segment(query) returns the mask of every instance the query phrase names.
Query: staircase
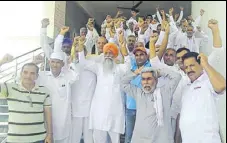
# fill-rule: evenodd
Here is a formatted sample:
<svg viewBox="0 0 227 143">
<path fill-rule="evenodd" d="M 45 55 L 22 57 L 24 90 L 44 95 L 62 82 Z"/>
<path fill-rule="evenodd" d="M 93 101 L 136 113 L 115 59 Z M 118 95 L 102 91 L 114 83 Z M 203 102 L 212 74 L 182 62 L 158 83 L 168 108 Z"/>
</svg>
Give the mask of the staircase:
<svg viewBox="0 0 227 143">
<path fill-rule="evenodd" d="M 43 52 L 41 48 L 38 48 L 23 54 L 13 59 L 13 61 L 7 64 L 3 65 L 2 66 L 0 72 L 0 83 L 7 82 L 17 82 L 19 78 L 18 79 L 22 66 L 26 63 L 32 62 L 35 56 L 41 54 L 43 54 Z M 6 140 L 8 128 L 8 109 L 7 100 L 5 99 L 0 99 L 0 143 L 6 143 Z"/>
</svg>

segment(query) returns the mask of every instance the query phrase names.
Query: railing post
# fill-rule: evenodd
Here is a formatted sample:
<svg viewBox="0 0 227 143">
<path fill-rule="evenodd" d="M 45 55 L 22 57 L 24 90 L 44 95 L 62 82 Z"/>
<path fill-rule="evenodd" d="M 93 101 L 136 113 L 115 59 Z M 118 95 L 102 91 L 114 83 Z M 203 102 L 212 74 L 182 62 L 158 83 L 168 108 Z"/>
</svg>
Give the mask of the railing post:
<svg viewBox="0 0 227 143">
<path fill-rule="evenodd" d="M 16 60 L 15 63 L 16 61 L 15 70 L 14 81 L 16 84 L 17 73 L 18 65 L 17 58 Z"/>
</svg>

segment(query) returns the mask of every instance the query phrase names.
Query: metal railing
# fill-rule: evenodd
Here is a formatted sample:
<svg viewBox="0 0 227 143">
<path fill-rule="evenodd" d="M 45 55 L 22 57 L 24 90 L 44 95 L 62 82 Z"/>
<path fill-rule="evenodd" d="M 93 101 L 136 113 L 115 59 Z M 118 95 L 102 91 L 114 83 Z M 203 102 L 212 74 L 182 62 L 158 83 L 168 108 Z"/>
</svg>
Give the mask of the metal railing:
<svg viewBox="0 0 227 143">
<path fill-rule="evenodd" d="M 24 64 L 28 62 L 31 62 L 34 58 L 36 55 L 41 54 L 43 53 L 42 49 L 40 48 L 42 47 L 38 48 L 37 48 L 21 55 L 14 58 L 13 61 L 7 64 L 2 66 L 1 69 L 0 74 L 0 82 L 6 82 L 11 80 L 16 79 L 18 71 L 20 70 L 23 65 Z M 5 69 L 3 68 L 2 67 L 5 67 Z M 7 67 L 8 66 L 10 67 Z"/>
<path fill-rule="evenodd" d="M 1 66 L 0 77 L 0 83 L 12 81 L 16 82 L 18 77 L 18 74 L 24 64 L 33 61 L 35 56 L 38 55 L 43 54 L 43 52 L 41 48 L 37 48 L 33 50 L 32 50 L 14 58 L 12 61 L 12 62 L 5 64 Z M 0 125 L 0 142 L 2 143 L 6 143 L 6 140 L 8 128 L 8 108 L 7 101 L 3 99 L 0 99 L 0 120 L 1 118 Z M 46 64 L 46 61 L 45 62 Z"/>
</svg>

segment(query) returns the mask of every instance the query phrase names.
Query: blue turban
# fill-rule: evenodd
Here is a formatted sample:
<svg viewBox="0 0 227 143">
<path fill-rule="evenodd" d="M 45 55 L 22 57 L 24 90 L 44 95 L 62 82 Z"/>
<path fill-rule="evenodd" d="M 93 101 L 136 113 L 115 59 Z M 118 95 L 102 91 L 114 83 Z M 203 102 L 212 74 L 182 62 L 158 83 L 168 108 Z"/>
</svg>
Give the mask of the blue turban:
<svg viewBox="0 0 227 143">
<path fill-rule="evenodd" d="M 73 42 L 72 41 L 70 38 L 64 38 L 63 41 L 62 45 L 72 45 Z"/>
</svg>

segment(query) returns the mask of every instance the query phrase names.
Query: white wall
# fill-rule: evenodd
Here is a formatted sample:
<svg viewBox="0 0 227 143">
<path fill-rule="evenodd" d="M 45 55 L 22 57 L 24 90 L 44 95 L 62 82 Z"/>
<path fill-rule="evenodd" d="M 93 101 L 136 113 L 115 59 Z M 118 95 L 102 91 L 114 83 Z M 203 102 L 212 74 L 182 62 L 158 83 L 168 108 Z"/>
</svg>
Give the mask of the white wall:
<svg viewBox="0 0 227 143">
<path fill-rule="evenodd" d="M 226 1 L 192 1 L 192 16 L 195 18 L 199 15 L 200 11 L 201 8 L 205 10 L 205 14 L 204 14 L 201 22 L 201 26 L 205 33 L 206 32 L 208 34 L 209 38 L 209 43 L 207 47 L 203 49 L 200 51 L 208 55 L 211 53 L 212 39 L 212 35 L 211 31 L 208 27 L 208 20 L 210 19 L 214 19 L 218 20 L 219 28 L 220 28 L 220 32 L 222 39 L 223 46 L 225 49 L 226 52 Z M 226 143 L 226 94 L 220 98 L 218 102 L 218 109 L 220 122 L 221 130 L 223 135 L 224 141 Z M 221 61 L 222 61 L 220 64 L 212 65 L 213 66 L 224 76 L 226 77 L 226 55 L 224 52 L 223 55 L 217 55 L 221 57 Z"/>
</svg>

